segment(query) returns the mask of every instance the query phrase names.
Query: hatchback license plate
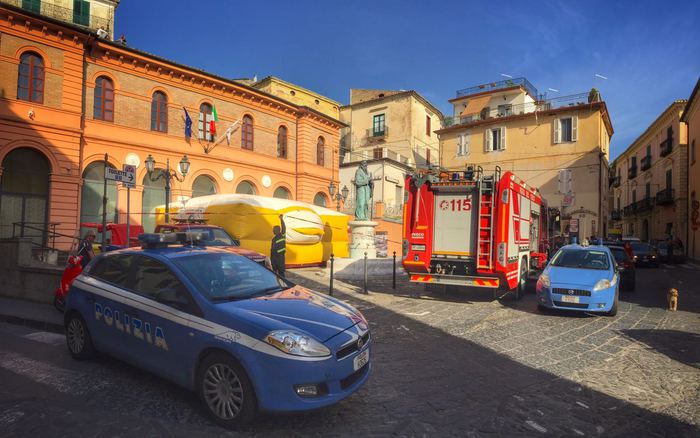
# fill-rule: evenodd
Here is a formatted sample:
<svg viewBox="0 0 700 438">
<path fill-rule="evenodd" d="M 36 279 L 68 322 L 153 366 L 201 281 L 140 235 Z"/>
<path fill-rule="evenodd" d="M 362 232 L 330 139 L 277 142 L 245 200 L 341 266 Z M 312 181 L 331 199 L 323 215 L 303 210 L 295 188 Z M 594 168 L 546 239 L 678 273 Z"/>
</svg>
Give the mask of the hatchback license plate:
<svg viewBox="0 0 700 438">
<path fill-rule="evenodd" d="M 355 371 L 361 368 L 368 363 L 369 359 L 369 349 L 367 349 L 354 358 L 353 363 L 354 369 Z"/>
<path fill-rule="evenodd" d="M 562 301 L 568 303 L 579 303 L 579 297 L 577 296 L 572 296 L 564 295 L 566 296 L 562 296 Z"/>
</svg>

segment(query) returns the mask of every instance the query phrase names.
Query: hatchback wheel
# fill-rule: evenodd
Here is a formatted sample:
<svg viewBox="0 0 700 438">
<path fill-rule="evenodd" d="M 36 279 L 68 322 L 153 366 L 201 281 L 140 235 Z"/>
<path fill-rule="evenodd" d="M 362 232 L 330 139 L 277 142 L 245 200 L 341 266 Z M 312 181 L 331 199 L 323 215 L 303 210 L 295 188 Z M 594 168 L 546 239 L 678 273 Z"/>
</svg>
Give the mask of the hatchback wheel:
<svg viewBox="0 0 700 438">
<path fill-rule="evenodd" d="M 257 407 L 256 397 L 248 376 L 238 362 L 228 355 L 223 353 L 215 353 L 206 357 L 199 367 L 197 386 L 199 395 L 210 416 L 221 425 L 229 427 L 247 423 L 252 420 L 255 415 Z"/>
<path fill-rule="evenodd" d="M 95 355 L 95 350 L 86 324 L 84 320 L 79 314 L 72 312 L 66 319 L 65 325 L 66 339 L 68 350 L 75 359 L 82 360 L 93 358 Z"/>
<path fill-rule="evenodd" d="M 617 294 L 614 299 L 614 301 L 610 311 L 605 314 L 606 316 L 610 316 L 611 317 L 616 316 L 618 309 L 618 299 Z"/>
</svg>

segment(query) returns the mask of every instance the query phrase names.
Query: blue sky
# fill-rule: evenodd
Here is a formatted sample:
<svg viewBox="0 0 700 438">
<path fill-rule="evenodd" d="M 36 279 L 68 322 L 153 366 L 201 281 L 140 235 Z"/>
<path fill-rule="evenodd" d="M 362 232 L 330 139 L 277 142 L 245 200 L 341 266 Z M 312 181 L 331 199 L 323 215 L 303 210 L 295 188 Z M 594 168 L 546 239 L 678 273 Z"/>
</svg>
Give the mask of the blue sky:
<svg viewBox="0 0 700 438">
<path fill-rule="evenodd" d="M 548 92 L 550 97 L 586 92 L 595 85 L 608 105 L 615 131 L 612 141 L 612 157 L 620 153 L 675 99 L 688 98 L 700 74 L 700 1 L 644 1 L 454 1 L 432 2 L 407 0 L 373 1 L 264 1 L 212 0 L 200 3 L 182 0 L 121 0 L 116 17 L 116 36 L 124 32 L 130 46 L 229 78 L 273 75 L 315 91 L 343 103 L 349 102 L 349 88 L 415 89 L 449 116 L 451 112 L 448 99 L 454 97 L 457 89 L 502 79 L 500 73 L 526 77 L 542 92 L 554 87 L 559 93 Z M 595 73 L 607 76 L 607 81 L 593 77 Z"/>
</svg>

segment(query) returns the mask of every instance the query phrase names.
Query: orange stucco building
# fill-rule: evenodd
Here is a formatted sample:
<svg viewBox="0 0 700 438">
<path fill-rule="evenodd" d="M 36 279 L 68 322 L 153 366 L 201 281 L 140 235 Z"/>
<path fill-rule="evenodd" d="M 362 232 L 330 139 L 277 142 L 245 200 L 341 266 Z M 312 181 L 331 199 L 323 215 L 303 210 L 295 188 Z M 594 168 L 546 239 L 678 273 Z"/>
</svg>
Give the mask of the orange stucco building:
<svg viewBox="0 0 700 438">
<path fill-rule="evenodd" d="M 234 81 L 148 54 L 97 36 L 92 30 L 0 4 L 0 238 L 19 234 L 21 228 L 38 243 L 66 250 L 79 232 L 80 222 L 101 222 L 104 153 L 108 154 L 108 165 L 121 170 L 124 164 L 137 165 L 137 184 L 130 194 L 131 223 L 143 223 L 147 231 L 154 224 L 154 206 L 165 203 L 164 180 L 151 181 L 144 162 L 150 154 L 162 169 L 168 159 L 172 170 L 186 154 L 192 166 L 182 182 L 172 178 L 172 200 L 213 193 L 252 193 L 330 205 L 326 189 L 331 181 L 338 182 L 339 134 L 342 123 L 322 113 Z M 108 221 L 125 222 L 127 207 L 126 188 L 111 182 L 108 186 Z M 192 121 L 191 138 L 185 135 L 185 109 Z M 210 120 L 217 114 L 216 135 L 210 132 Z"/>
</svg>

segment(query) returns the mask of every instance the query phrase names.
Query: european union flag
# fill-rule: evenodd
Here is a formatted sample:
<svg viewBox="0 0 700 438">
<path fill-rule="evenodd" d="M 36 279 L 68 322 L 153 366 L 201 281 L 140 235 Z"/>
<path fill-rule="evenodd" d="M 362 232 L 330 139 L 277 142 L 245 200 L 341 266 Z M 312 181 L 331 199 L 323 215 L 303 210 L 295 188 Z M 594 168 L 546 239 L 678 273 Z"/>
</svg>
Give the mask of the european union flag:
<svg viewBox="0 0 700 438">
<path fill-rule="evenodd" d="M 185 137 L 189 139 L 192 135 L 192 120 L 189 115 L 185 107 L 183 107 L 183 109 L 185 113 Z"/>
</svg>

